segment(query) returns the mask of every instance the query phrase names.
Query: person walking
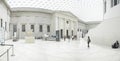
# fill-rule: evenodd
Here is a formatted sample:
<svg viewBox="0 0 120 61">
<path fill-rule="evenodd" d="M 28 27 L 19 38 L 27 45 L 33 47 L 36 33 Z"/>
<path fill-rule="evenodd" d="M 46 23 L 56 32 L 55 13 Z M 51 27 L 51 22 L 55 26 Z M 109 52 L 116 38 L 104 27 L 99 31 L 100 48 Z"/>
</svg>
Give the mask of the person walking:
<svg viewBox="0 0 120 61">
<path fill-rule="evenodd" d="M 87 42 L 88 46 L 88 48 L 91 46 L 89 45 L 91 41 L 90 37 L 88 36 Z"/>
</svg>

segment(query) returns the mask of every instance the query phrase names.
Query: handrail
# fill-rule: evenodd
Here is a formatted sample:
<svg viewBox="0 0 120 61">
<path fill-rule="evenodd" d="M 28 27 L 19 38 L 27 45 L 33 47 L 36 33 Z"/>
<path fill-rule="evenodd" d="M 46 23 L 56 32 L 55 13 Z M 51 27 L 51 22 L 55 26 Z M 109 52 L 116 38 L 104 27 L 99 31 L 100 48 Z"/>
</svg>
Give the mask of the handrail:
<svg viewBox="0 0 120 61">
<path fill-rule="evenodd" d="M 2 54 L 0 56 L 1 57 L 6 53 L 8 52 L 6 51 L 11 49 L 11 47 L 8 49 Z"/>
<path fill-rule="evenodd" d="M 1 57 L 7 53 L 7 61 L 9 61 L 9 51 L 12 47 L 12 55 L 10 56 L 14 56 L 14 45 L 10 44 L 0 44 L 2 46 L 12 46 L 9 48 L 2 54 L 0 56 Z"/>
<path fill-rule="evenodd" d="M 9 51 L 11 48 L 11 47 L 8 49 L 2 54 L 0 56 L 1 57 L 7 53 L 7 61 L 9 61 Z"/>
<path fill-rule="evenodd" d="M 0 57 L 1 57 L 7 53 L 7 49 L 3 54 L 0 55 Z"/>
<path fill-rule="evenodd" d="M 10 56 L 14 56 L 14 45 L 10 44 L 0 44 L 2 46 L 11 46 L 11 48 L 8 49 L 11 49 L 12 48 L 12 55 Z"/>
</svg>

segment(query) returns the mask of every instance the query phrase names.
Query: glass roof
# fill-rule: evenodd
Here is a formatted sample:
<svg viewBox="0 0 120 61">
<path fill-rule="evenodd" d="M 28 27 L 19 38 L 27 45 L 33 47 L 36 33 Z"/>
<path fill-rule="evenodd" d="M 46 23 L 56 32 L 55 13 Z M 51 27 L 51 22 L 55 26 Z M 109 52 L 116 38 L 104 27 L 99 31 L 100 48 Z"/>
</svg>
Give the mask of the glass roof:
<svg viewBox="0 0 120 61">
<path fill-rule="evenodd" d="M 103 5 L 102 0 L 7 0 L 7 1 L 11 8 L 22 7 L 26 7 L 41 8 L 53 10 L 56 10 L 69 11 L 71 12 L 78 17 L 84 21 L 95 21 L 102 20 L 103 14 Z"/>
</svg>

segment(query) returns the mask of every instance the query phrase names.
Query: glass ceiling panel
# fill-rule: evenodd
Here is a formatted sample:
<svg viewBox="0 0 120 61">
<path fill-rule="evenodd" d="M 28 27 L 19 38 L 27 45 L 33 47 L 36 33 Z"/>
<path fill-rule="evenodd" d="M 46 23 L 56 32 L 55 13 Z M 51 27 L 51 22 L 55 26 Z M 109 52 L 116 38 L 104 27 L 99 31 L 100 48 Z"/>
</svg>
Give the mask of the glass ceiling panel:
<svg viewBox="0 0 120 61">
<path fill-rule="evenodd" d="M 71 12 L 84 21 L 97 21 L 102 19 L 103 13 L 102 15 L 103 10 L 102 5 L 103 5 L 102 0 L 7 0 L 7 1 L 11 8 L 22 7 L 26 7 L 41 8 L 53 10 L 56 10 L 69 11 Z"/>
</svg>

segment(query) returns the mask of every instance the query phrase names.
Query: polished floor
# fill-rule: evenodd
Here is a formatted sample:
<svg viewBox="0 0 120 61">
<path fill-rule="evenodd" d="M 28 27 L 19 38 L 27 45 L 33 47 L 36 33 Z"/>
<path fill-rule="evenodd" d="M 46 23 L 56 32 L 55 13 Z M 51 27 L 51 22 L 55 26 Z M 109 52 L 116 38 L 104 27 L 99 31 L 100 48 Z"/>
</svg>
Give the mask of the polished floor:
<svg viewBox="0 0 120 61">
<path fill-rule="evenodd" d="M 11 56 L 10 59 L 10 61 L 120 61 L 120 49 L 113 49 L 105 47 L 98 46 L 96 45 L 90 44 L 90 48 L 87 48 L 87 45 L 85 41 L 81 39 L 82 40 L 76 41 L 60 41 L 62 42 L 51 41 L 35 40 L 35 43 L 25 43 L 25 40 L 20 40 L 17 42 L 7 41 L 7 43 L 11 43 L 15 45 L 15 56 Z"/>
</svg>

